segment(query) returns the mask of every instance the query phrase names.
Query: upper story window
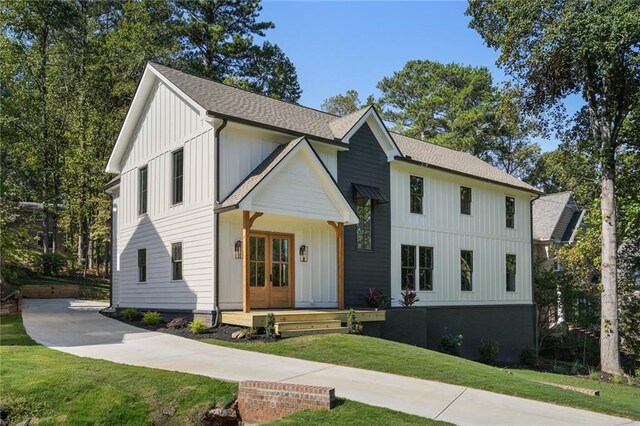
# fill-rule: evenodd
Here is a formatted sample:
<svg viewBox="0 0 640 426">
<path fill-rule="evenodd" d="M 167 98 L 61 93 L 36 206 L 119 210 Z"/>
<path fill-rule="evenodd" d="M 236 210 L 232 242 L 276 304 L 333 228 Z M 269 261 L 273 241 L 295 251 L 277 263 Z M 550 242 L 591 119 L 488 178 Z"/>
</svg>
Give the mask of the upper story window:
<svg viewBox="0 0 640 426">
<path fill-rule="evenodd" d="M 356 247 L 360 250 L 372 250 L 372 216 L 373 204 L 370 198 L 363 197 L 360 193 L 356 191 L 355 196 L 356 206 L 356 210 L 359 220 L 356 231 Z"/>
<path fill-rule="evenodd" d="M 142 283 L 146 282 L 147 265 L 146 254 L 146 249 L 139 249 L 138 252 L 138 282 Z"/>
<path fill-rule="evenodd" d="M 462 249 L 460 258 L 461 272 L 461 291 L 472 291 L 473 287 L 473 251 L 463 250 Z"/>
<path fill-rule="evenodd" d="M 410 176 L 410 209 L 411 213 L 423 214 L 423 197 L 424 193 L 423 186 L 423 178 L 416 176 Z"/>
<path fill-rule="evenodd" d="M 148 192 L 148 179 L 147 166 L 139 169 L 138 194 L 138 214 L 142 215 L 147 213 L 147 208 L 148 200 L 147 202 Z"/>
<path fill-rule="evenodd" d="M 172 244 L 171 256 L 172 268 L 172 280 L 182 280 L 183 276 L 183 255 L 182 242 Z"/>
<path fill-rule="evenodd" d="M 508 196 L 506 196 L 505 199 L 506 224 L 506 227 L 513 229 L 515 226 L 515 198 Z"/>
<path fill-rule="evenodd" d="M 38 231 L 37 234 L 37 248 L 39 249 L 43 249 L 44 247 L 44 235 L 42 231 Z"/>
<path fill-rule="evenodd" d="M 401 245 L 401 289 L 405 288 L 416 289 L 416 278 L 418 282 L 418 290 L 423 291 L 433 291 L 433 247 L 418 247 L 411 245 Z M 418 255 L 416 260 L 416 249 Z"/>
<path fill-rule="evenodd" d="M 462 214 L 471 215 L 472 189 L 468 187 L 460 186 L 460 213 Z"/>
<path fill-rule="evenodd" d="M 173 162 L 172 191 L 172 204 L 178 204 L 183 202 L 183 149 L 173 152 Z"/>
<path fill-rule="evenodd" d="M 516 254 L 506 254 L 506 292 L 515 292 L 516 288 Z"/>
</svg>

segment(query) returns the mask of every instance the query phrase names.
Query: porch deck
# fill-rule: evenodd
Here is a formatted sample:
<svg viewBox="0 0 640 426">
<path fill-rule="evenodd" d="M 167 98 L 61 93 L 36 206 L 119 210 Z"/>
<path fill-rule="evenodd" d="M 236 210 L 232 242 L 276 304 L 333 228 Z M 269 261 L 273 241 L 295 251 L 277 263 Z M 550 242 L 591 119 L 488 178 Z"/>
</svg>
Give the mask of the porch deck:
<svg viewBox="0 0 640 426">
<path fill-rule="evenodd" d="M 264 327 L 267 315 L 272 312 L 275 316 L 276 323 L 280 323 L 326 321 L 339 321 L 346 324 L 347 318 L 348 310 L 328 309 L 289 309 L 279 310 L 259 309 L 247 313 L 240 311 L 225 311 L 221 312 L 221 321 L 223 324 L 247 327 Z M 361 322 L 384 321 L 386 317 L 384 310 L 355 310 L 357 321 Z"/>
</svg>

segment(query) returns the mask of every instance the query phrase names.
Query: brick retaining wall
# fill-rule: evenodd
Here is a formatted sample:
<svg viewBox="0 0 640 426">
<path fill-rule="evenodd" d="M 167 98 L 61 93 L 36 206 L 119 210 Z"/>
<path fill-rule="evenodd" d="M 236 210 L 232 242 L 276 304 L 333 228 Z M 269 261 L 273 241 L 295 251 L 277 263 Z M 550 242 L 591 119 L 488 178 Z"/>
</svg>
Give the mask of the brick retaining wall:
<svg viewBox="0 0 640 426">
<path fill-rule="evenodd" d="M 274 421 L 299 411 L 308 410 L 329 410 L 335 406 L 335 392 L 334 388 L 294 384 L 257 381 L 244 381 L 239 383 L 238 400 L 238 408 L 244 423 L 258 423 Z"/>
</svg>

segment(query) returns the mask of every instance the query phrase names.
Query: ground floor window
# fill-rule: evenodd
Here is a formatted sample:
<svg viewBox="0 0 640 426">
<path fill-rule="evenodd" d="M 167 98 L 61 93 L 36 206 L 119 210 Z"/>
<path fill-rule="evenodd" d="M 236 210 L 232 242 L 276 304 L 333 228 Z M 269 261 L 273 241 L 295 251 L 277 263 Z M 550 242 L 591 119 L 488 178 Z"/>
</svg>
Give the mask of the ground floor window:
<svg viewBox="0 0 640 426">
<path fill-rule="evenodd" d="M 466 250 L 462 250 L 460 258 L 461 270 L 461 291 L 472 291 L 473 287 L 473 251 Z"/>
<path fill-rule="evenodd" d="M 515 292 L 516 288 L 516 254 L 506 254 L 506 291 L 511 292 Z"/>
<path fill-rule="evenodd" d="M 172 280 L 183 280 L 183 253 L 182 242 L 172 244 L 171 258 L 172 266 Z"/>
<path fill-rule="evenodd" d="M 401 245 L 401 288 L 417 289 L 421 291 L 433 291 L 433 248 L 420 246 L 408 245 Z M 416 279 L 418 282 L 416 287 Z"/>
<path fill-rule="evenodd" d="M 146 254 L 146 249 L 139 249 L 138 252 L 138 282 L 142 283 L 146 282 L 147 265 Z"/>
</svg>

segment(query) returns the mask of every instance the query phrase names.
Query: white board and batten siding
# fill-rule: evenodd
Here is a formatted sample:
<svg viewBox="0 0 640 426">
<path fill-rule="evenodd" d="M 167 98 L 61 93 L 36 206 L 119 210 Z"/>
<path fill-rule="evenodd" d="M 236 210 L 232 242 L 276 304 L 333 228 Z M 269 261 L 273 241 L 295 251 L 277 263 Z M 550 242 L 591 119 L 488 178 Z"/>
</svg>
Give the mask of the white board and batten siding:
<svg viewBox="0 0 640 426">
<path fill-rule="evenodd" d="M 294 254 L 293 258 L 295 275 L 295 308 L 337 308 L 337 267 L 335 231 L 326 222 L 306 219 L 292 219 L 291 217 L 266 214 L 255 221 L 252 229 L 255 231 L 289 233 L 294 235 Z M 220 286 L 219 291 L 220 309 L 225 310 L 242 309 L 242 260 L 234 258 L 234 243 L 242 238 L 242 213 L 237 211 L 220 214 L 220 263 L 225 266 L 220 268 Z M 302 244 L 308 246 L 308 262 L 300 262 L 298 251 Z"/>
<path fill-rule="evenodd" d="M 229 122 L 221 132 L 220 155 L 221 159 L 220 166 L 220 200 L 222 201 L 265 159 L 280 145 L 289 142 L 296 138 L 292 136 L 236 123 Z M 337 179 L 337 149 L 323 145 L 312 143 L 314 148 L 325 165 L 334 178 Z"/>
<path fill-rule="evenodd" d="M 531 268 L 530 209 L 531 194 L 521 191 L 418 166 L 393 163 L 391 169 L 391 189 L 392 205 L 391 222 L 392 260 L 392 299 L 401 300 L 401 244 L 433 247 L 433 291 L 418 291 L 419 306 L 453 305 L 527 304 L 532 303 Z M 460 287 L 460 250 L 473 250 L 473 291 L 462 291 Z M 410 213 L 410 175 L 423 177 L 424 187 L 423 214 Z M 516 292 L 506 292 L 506 254 L 516 254 Z M 471 215 L 460 214 L 460 185 L 472 188 Z M 505 196 L 512 196 L 516 202 L 515 229 L 506 228 Z"/>
<path fill-rule="evenodd" d="M 214 128 L 202 119 L 195 107 L 162 82 L 158 82 L 150 95 L 121 165 L 120 197 L 118 201 L 118 240 L 117 245 L 118 287 L 114 294 L 114 304 L 121 307 L 129 306 L 162 309 L 213 310 L 213 234 Z M 172 153 L 181 147 L 183 151 L 184 173 L 183 202 L 172 207 Z M 148 167 L 148 211 L 146 215 L 138 216 L 138 170 L 144 166 Z M 183 243 L 183 280 L 171 281 L 171 244 L 177 242 Z M 147 252 L 147 283 L 138 283 L 137 251 L 144 248 Z"/>
</svg>

